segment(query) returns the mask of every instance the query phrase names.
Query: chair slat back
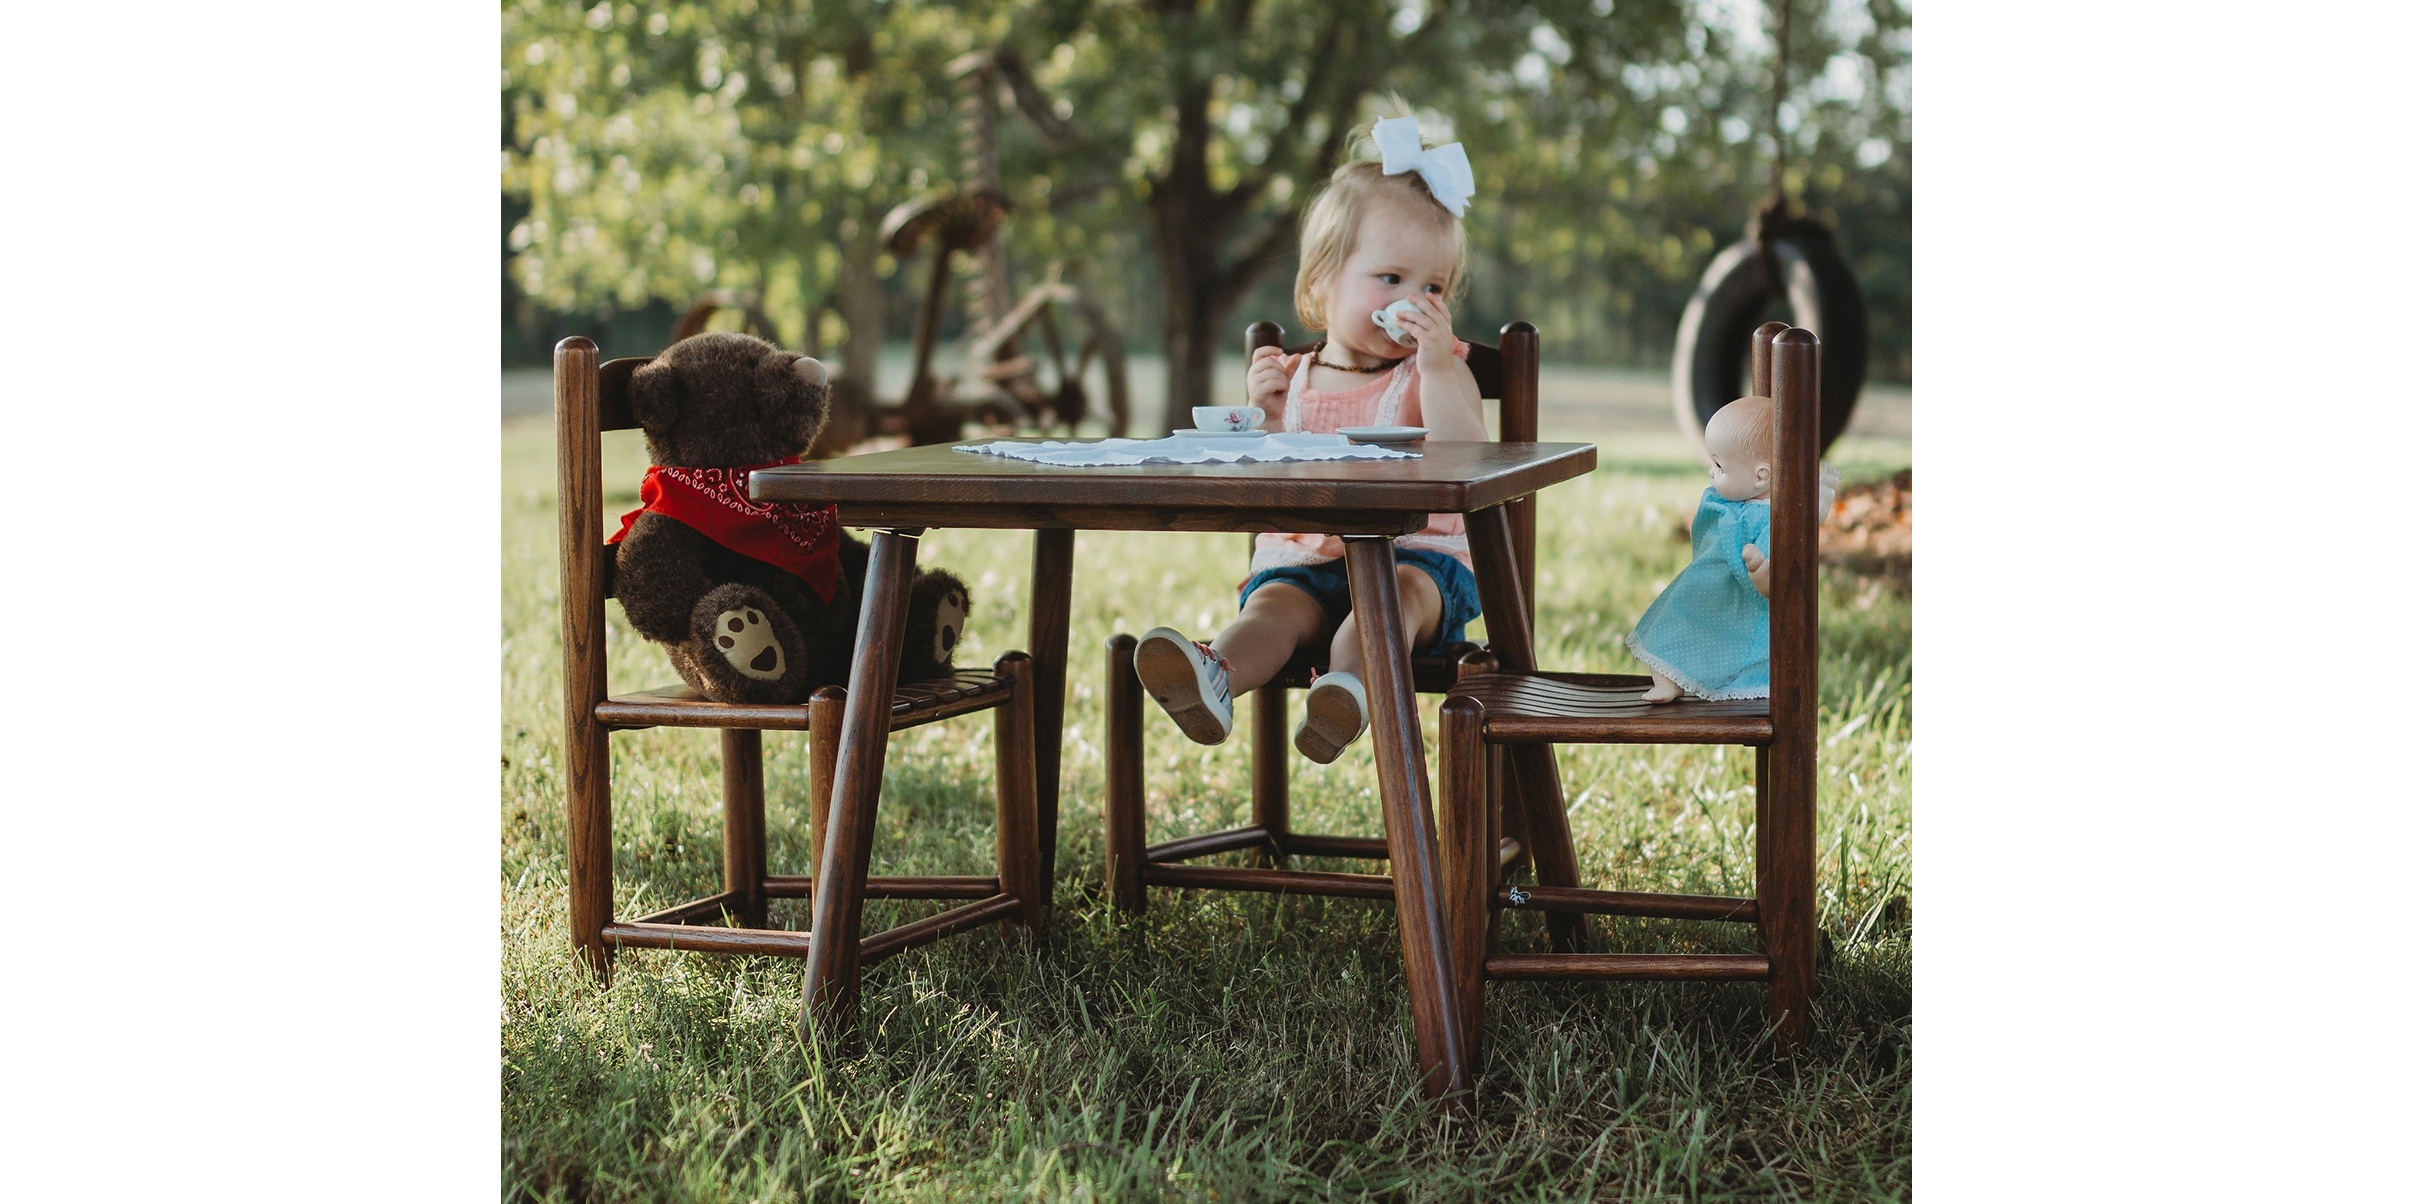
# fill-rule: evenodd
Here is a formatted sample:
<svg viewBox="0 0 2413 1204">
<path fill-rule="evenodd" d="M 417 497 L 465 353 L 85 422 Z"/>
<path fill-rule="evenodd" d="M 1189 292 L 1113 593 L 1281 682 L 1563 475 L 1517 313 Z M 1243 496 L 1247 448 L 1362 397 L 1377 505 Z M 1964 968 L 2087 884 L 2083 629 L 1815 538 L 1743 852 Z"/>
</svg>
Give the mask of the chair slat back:
<svg viewBox="0 0 2413 1204">
<path fill-rule="evenodd" d="M 1529 322 L 1517 321 L 1503 326 L 1501 343 L 1495 346 L 1469 340 L 1467 364 L 1475 378 L 1482 398 L 1502 401 L 1502 442 L 1533 441 L 1538 422 L 1537 385 L 1538 352 L 1536 331 Z M 1267 320 L 1250 324 L 1245 333 L 1244 358 L 1253 358 L 1256 349 L 1267 346 L 1281 347 L 1286 355 L 1302 353 L 1317 344 L 1283 345 L 1287 333 L 1280 324 Z"/>
<path fill-rule="evenodd" d="M 1810 330 L 1771 322 L 1756 330 L 1753 341 L 1753 384 L 1774 399 L 1775 468 L 1768 556 L 1774 561 L 1770 584 L 1771 719 L 1779 732 L 1814 733 L 1817 713 L 1818 612 L 1817 607 L 1818 505 L 1821 343 Z"/>
<path fill-rule="evenodd" d="M 600 411 L 599 426 L 604 431 L 635 429 L 638 425 L 629 406 L 628 394 L 630 381 L 635 371 L 651 361 L 653 356 L 625 357 L 605 362 L 599 368 Z"/>
<path fill-rule="evenodd" d="M 603 376 L 595 343 L 574 335 L 556 344 L 553 377 L 557 448 L 561 628 L 564 672 L 566 740 L 589 745 L 583 765 L 605 765 L 604 731 L 594 720 L 594 708 L 607 697 L 604 607 L 610 562 L 602 537 L 603 503 L 600 432 L 604 429 Z M 618 372 L 618 414 L 626 416 L 626 376 Z M 584 784 L 571 782 L 573 793 Z"/>
<path fill-rule="evenodd" d="M 1475 377 L 1481 398 L 1500 401 L 1500 442 L 1530 442 L 1538 440 L 1538 332 L 1531 323 L 1519 319 L 1503 325 L 1498 346 L 1469 341 L 1468 367 Z M 1535 604 L 1536 537 L 1535 499 L 1529 496 L 1507 503 L 1512 542 L 1524 586 L 1528 625 L 1532 623 Z M 1259 347 L 1282 347 L 1285 354 L 1298 354 L 1315 344 L 1284 347 L 1285 328 L 1271 320 L 1260 320 L 1245 329 L 1244 361 L 1252 360 Z"/>
<path fill-rule="evenodd" d="M 602 363 L 593 341 L 573 336 L 557 345 L 553 364 L 556 430 L 566 702 L 574 714 L 588 713 L 606 697 L 603 604 L 611 591 L 614 566 L 613 549 L 602 541 L 605 527 L 600 434 L 605 431 L 637 428 L 629 402 L 629 384 L 634 372 L 653 357 L 626 357 Z"/>
</svg>

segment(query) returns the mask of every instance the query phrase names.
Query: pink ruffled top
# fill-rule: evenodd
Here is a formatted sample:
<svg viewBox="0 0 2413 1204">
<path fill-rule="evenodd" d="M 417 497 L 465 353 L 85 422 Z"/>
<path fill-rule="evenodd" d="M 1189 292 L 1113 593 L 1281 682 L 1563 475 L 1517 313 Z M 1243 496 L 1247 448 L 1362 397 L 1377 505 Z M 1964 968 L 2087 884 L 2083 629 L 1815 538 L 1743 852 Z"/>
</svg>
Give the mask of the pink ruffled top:
<svg viewBox="0 0 2413 1204">
<path fill-rule="evenodd" d="M 1286 405 L 1278 413 L 1268 413 L 1268 425 L 1280 430 L 1325 433 L 1352 426 L 1424 426 L 1416 359 L 1413 354 L 1389 371 L 1372 377 L 1363 385 L 1340 392 L 1307 388 L 1313 353 L 1281 357 L 1283 370 L 1292 374 Z M 1330 534 L 1259 533 L 1249 569 L 1251 575 L 1271 567 L 1327 563 L 1343 557 L 1343 540 Z M 1473 568 L 1462 515 L 1434 513 L 1423 531 L 1396 539 L 1396 546 L 1442 552 Z M 1471 350 L 1464 340 L 1456 340 L 1452 352 L 1462 362 Z"/>
</svg>

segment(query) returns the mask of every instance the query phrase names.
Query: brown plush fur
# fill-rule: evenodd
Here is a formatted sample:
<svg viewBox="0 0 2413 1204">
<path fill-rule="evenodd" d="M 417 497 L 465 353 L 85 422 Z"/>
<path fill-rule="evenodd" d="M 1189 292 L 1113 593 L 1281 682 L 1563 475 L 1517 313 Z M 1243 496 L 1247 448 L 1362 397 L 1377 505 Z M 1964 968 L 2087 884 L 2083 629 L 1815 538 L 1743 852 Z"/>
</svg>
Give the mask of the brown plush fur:
<svg viewBox="0 0 2413 1204">
<path fill-rule="evenodd" d="M 665 647 L 680 676 L 706 697 L 733 702 L 798 702 L 822 684 L 843 684 L 850 669 L 868 547 L 841 531 L 839 553 L 843 582 L 827 604 L 803 580 L 776 567 L 728 550 L 675 520 L 651 513 L 641 516 L 618 548 L 613 588 L 634 628 Z M 679 342 L 632 376 L 629 399 L 655 464 L 688 467 L 735 467 L 776 461 L 803 452 L 828 417 L 826 374 L 820 364 L 745 334 L 710 332 Z M 942 570 L 917 573 L 911 592 L 899 680 L 920 680 L 946 674 L 970 608 L 962 581 Z"/>
</svg>

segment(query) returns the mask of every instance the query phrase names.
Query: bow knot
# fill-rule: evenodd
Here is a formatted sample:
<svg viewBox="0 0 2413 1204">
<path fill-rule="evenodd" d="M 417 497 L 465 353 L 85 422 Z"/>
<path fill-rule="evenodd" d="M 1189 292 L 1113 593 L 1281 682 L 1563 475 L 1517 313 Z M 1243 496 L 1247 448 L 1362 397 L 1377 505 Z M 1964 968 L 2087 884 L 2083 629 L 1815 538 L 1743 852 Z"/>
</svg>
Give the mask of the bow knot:
<svg viewBox="0 0 2413 1204">
<path fill-rule="evenodd" d="M 1462 217 L 1468 200 L 1475 192 L 1472 168 L 1460 141 L 1429 149 L 1422 145 L 1420 128 L 1415 116 L 1380 119 L 1373 126 L 1372 137 L 1381 154 L 1384 175 L 1396 175 L 1412 170 L 1422 176 L 1434 198 L 1455 216 Z"/>
</svg>

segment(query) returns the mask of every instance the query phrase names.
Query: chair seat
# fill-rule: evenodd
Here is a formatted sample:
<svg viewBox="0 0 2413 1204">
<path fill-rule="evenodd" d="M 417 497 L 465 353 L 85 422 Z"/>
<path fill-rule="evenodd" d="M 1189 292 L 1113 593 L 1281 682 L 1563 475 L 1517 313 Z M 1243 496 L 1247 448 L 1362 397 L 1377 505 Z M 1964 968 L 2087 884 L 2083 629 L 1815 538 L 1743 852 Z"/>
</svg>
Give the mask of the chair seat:
<svg viewBox="0 0 2413 1204">
<path fill-rule="evenodd" d="M 1484 648 L 1484 644 L 1472 642 L 1458 642 L 1437 646 L 1433 649 L 1409 658 L 1414 691 L 1419 693 L 1438 694 L 1447 692 L 1457 675 L 1459 658 L 1466 653 Z M 1328 670 L 1328 657 L 1301 653 L 1285 665 L 1267 685 L 1276 687 L 1302 690 L 1310 687 L 1313 675 Z"/>
<path fill-rule="evenodd" d="M 809 731 L 809 707 L 804 704 L 742 704 L 711 701 L 684 684 L 632 694 L 613 696 L 596 706 L 596 719 L 614 728 L 675 727 Z M 1013 682 L 986 668 L 961 669 L 949 676 L 898 686 L 892 711 L 891 729 L 900 729 L 1001 705 L 1012 696 Z"/>
<path fill-rule="evenodd" d="M 1483 736 L 1493 743 L 1674 743 L 1767 745 L 1773 737 L 1767 698 L 1725 701 L 1682 700 L 1658 705 L 1641 700 L 1653 682 L 1647 675 L 1540 672 L 1525 674 L 1498 672 L 1469 675 L 1449 691 L 1451 697 L 1469 697 L 1484 705 Z"/>
</svg>

